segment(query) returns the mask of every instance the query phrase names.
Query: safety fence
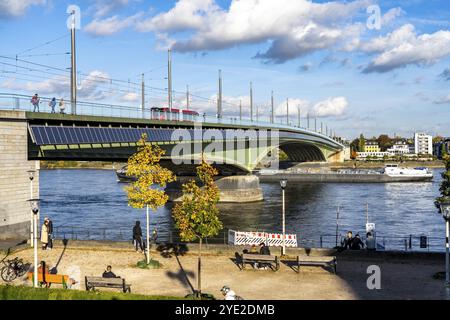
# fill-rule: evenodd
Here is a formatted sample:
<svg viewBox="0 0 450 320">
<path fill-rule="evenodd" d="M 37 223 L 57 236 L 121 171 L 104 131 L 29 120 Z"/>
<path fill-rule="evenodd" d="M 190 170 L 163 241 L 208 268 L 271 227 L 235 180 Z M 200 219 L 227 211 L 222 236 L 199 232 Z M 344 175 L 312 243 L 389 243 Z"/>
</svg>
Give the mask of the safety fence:
<svg viewBox="0 0 450 320">
<path fill-rule="evenodd" d="M 388 236 L 378 233 L 375 240 L 378 245 L 378 249 L 384 248 L 384 250 L 393 251 L 436 252 L 441 252 L 445 250 L 445 238 L 426 235 L 408 235 Z M 77 226 L 55 226 L 53 236 L 56 239 L 90 240 L 111 241 L 127 241 L 132 242 L 132 228 L 103 228 L 99 227 L 93 228 Z M 286 241 L 287 246 L 295 247 L 326 248 L 333 248 L 340 246 L 346 234 L 324 234 L 314 238 L 306 238 L 299 234 L 288 234 L 292 237 Z M 150 235 L 151 241 L 161 243 L 183 243 L 177 231 L 158 230 L 155 234 L 152 229 Z M 278 246 L 282 245 L 282 239 L 279 238 L 277 233 L 269 233 L 262 230 L 257 230 L 252 232 L 261 235 L 261 238 L 255 237 L 247 243 L 238 241 L 235 245 L 257 245 L 263 241 L 262 235 L 269 235 L 269 240 L 267 243 L 271 246 Z M 225 245 L 234 244 L 233 234 L 233 230 L 224 229 L 216 236 L 204 239 L 204 244 L 221 244 Z M 365 241 L 365 234 L 361 233 L 361 239 L 364 244 Z M 143 232 L 145 238 L 145 230 Z M 199 241 L 191 241 L 195 243 Z"/>
</svg>

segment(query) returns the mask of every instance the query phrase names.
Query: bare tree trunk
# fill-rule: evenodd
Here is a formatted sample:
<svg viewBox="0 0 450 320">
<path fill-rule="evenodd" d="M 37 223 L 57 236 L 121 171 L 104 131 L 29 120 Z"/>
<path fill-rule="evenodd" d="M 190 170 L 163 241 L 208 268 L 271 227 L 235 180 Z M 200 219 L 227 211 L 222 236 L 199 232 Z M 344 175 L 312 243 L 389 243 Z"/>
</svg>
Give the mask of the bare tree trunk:
<svg viewBox="0 0 450 320">
<path fill-rule="evenodd" d="M 149 208 L 147 204 L 146 209 L 146 245 L 146 260 L 148 265 L 150 262 L 150 254 L 149 243 L 150 245 L 149 238 Z"/>
<path fill-rule="evenodd" d="M 201 299 L 201 262 L 202 244 L 202 238 L 200 238 L 199 241 L 199 248 L 198 265 L 198 295 Z"/>
</svg>

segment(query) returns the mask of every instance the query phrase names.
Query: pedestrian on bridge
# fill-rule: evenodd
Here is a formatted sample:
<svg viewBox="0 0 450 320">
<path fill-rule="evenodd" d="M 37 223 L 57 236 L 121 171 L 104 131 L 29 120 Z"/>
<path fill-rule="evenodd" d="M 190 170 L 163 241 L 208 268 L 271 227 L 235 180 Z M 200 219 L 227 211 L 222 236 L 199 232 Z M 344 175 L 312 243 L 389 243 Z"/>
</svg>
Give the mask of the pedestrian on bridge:
<svg viewBox="0 0 450 320">
<path fill-rule="evenodd" d="M 36 94 L 32 97 L 31 101 L 31 105 L 32 104 L 34 108 L 33 110 L 35 113 L 37 108 L 37 112 L 39 112 L 39 108 L 40 98 L 39 99 L 38 94 Z"/>
<path fill-rule="evenodd" d="M 63 98 L 61 98 L 59 102 L 60 113 L 63 114 L 65 114 L 65 103 Z"/>
<path fill-rule="evenodd" d="M 56 99 L 54 96 L 50 102 L 49 101 L 49 105 L 51 108 L 51 113 L 56 113 L 55 111 L 56 103 Z"/>
</svg>

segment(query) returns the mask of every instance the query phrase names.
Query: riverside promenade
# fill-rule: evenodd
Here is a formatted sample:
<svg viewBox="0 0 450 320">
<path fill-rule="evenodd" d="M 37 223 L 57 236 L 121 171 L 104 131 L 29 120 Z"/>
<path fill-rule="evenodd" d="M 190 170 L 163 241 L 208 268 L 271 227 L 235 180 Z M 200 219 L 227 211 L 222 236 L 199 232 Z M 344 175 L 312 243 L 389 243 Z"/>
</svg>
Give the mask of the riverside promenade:
<svg viewBox="0 0 450 320">
<path fill-rule="evenodd" d="M 340 300 L 379 299 L 447 299 L 447 294 L 442 280 L 433 279 L 433 274 L 444 270 L 444 255 L 439 253 L 423 253 L 347 251 L 340 253 L 327 249 L 290 249 L 286 252 L 293 260 L 296 255 L 336 255 L 338 260 L 337 276 L 319 267 L 303 267 L 299 275 L 283 262 L 278 272 L 267 270 L 254 270 L 250 267 L 241 272 L 233 261 L 235 252 L 241 252 L 241 247 L 221 245 L 209 245 L 204 250 L 202 279 L 203 291 L 221 298 L 220 289 L 223 285 L 228 285 L 247 300 L 327 299 Z M 196 284 L 197 245 L 187 245 L 181 248 L 177 256 L 172 250 L 164 251 L 152 249 L 151 256 L 162 264 L 161 269 L 141 269 L 136 267 L 136 262 L 143 259 L 143 254 L 134 252 L 130 242 L 82 241 L 69 241 L 65 247 L 61 240 L 55 240 L 54 250 L 48 251 L 39 250 L 39 260 L 44 260 L 50 268 L 56 266 L 59 274 L 64 274 L 75 267 L 80 269 L 80 290 L 84 290 L 84 276 L 100 276 L 107 265 L 111 265 L 114 272 L 132 285 L 132 292 L 147 295 L 165 295 L 182 297 L 192 292 Z M 379 266 L 381 271 L 381 289 L 368 290 L 366 283 L 368 278 L 367 267 L 372 265 Z M 9 258 L 19 257 L 30 263 L 33 258 L 33 249 L 22 245 L 11 252 Z M 16 279 L 12 285 L 32 285 L 27 279 Z M 279 254 L 279 249 L 272 248 L 272 254 Z"/>
</svg>

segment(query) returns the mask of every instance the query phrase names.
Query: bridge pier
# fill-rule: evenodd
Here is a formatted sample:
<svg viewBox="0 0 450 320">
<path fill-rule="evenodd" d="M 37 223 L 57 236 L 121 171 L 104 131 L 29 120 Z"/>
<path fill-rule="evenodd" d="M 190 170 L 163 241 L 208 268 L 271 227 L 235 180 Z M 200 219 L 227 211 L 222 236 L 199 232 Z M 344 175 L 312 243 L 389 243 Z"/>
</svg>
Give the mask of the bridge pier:
<svg viewBox="0 0 450 320">
<path fill-rule="evenodd" d="M 28 133 L 27 124 L 24 112 L 18 111 L 0 111 L 0 240 L 11 239 L 25 240 L 30 238 L 31 213 L 29 203 L 26 201 L 30 199 L 30 183 L 28 170 L 36 170 L 33 182 L 33 198 L 39 198 L 39 161 L 28 161 Z"/>
<path fill-rule="evenodd" d="M 244 203 L 262 201 L 263 197 L 262 189 L 260 188 L 259 179 L 256 175 L 236 175 L 235 176 L 217 177 L 215 181 L 220 191 L 220 202 L 225 203 Z M 170 196 L 170 201 L 179 202 L 182 198 L 182 184 L 194 178 L 194 177 L 181 176 L 177 177 L 177 181 L 169 184 L 166 188 L 166 193 Z"/>
</svg>

